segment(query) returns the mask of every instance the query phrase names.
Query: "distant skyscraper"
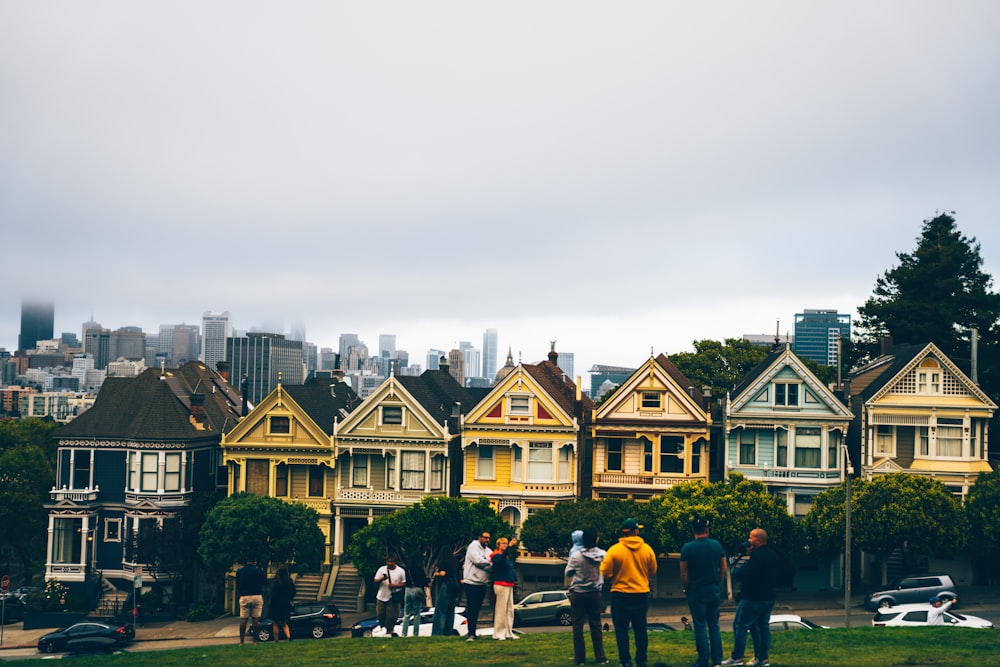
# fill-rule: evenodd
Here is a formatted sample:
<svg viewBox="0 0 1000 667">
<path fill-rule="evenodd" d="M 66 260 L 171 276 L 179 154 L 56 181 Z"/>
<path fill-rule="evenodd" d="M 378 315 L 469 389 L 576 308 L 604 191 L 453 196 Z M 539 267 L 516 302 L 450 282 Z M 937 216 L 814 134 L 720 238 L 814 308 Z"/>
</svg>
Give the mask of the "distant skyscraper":
<svg viewBox="0 0 1000 667">
<path fill-rule="evenodd" d="M 449 372 L 461 386 L 465 385 L 464 379 L 465 379 L 463 355 L 461 349 L 453 349 L 448 352 L 447 359 L 449 366 Z"/>
<path fill-rule="evenodd" d="M 850 341 L 851 327 L 849 314 L 840 314 L 836 310 L 807 309 L 795 315 L 793 351 L 799 356 L 812 359 L 818 363 L 830 366 L 836 366 L 838 362 L 838 338 Z"/>
<path fill-rule="evenodd" d="M 146 342 L 145 334 L 140 327 L 130 326 L 122 327 L 112 333 L 112 358 L 109 359 L 109 363 L 120 358 L 124 358 L 130 361 L 136 361 L 144 359 Z"/>
<path fill-rule="evenodd" d="M 92 362 L 92 368 L 99 370 L 104 370 L 112 359 L 113 349 L 112 351 L 111 331 L 103 328 L 91 328 L 86 331 L 83 350 L 85 354 L 90 355 Z"/>
<path fill-rule="evenodd" d="M 246 397 L 249 402 L 256 405 L 277 385 L 280 373 L 282 384 L 297 385 L 303 383 L 302 342 L 288 340 L 281 334 L 253 332 L 244 337 L 230 337 L 227 341 L 227 358 L 230 368 L 230 384 L 240 389 L 243 378 L 247 378 L 247 385 Z"/>
<path fill-rule="evenodd" d="M 636 369 L 597 364 L 594 364 L 589 372 L 591 377 L 590 382 L 590 395 L 592 399 L 597 400 L 601 396 L 610 388 L 616 386 L 629 379 Z"/>
<path fill-rule="evenodd" d="M 21 325 L 18 346 L 19 350 L 35 350 L 38 341 L 54 339 L 54 307 L 53 303 L 41 302 L 23 301 L 21 308 Z"/>
<path fill-rule="evenodd" d="M 570 352 L 564 352 L 560 351 L 558 354 L 557 365 L 566 375 L 568 377 L 575 382 L 574 373 L 574 353 Z"/>
<path fill-rule="evenodd" d="M 436 349 L 429 349 L 426 358 L 426 366 L 428 370 L 439 370 L 440 358 L 443 356 L 447 356 L 444 351 Z"/>
<path fill-rule="evenodd" d="M 178 368 L 189 361 L 193 361 L 199 359 L 200 340 L 199 327 L 195 325 L 178 324 L 173 327 L 171 346 L 171 363 L 172 367 Z"/>
<path fill-rule="evenodd" d="M 481 361 L 481 356 L 480 351 L 467 341 L 461 341 L 459 345 L 459 350 L 461 351 L 465 378 L 476 377 L 482 366 Z"/>
<path fill-rule="evenodd" d="M 378 343 L 379 347 L 379 357 L 386 358 L 394 358 L 396 349 L 396 336 L 393 334 L 380 334 Z"/>
<path fill-rule="evenodd" d="M 336 369 L 336 364 L 338 353 L 331 348 L 321 348 L 319 354 L 319 360 L 320 370 L 332 371 Z"/>
<path fill-rule="evenodd" d="M 229 310 L 219 313 L 207 311 L 203 314 L 201 352 L 199 358 L 211 371 L 217 370 L 217 362 L 226 360 L 226 340 L 233 336 L 231 317 Z"/>
<path fill-rule="evenodd" d="M 338 351 L 340 355 L 342 366 L 348 356 L 349 349 L 353 346 L 360 344 L 361 342 L 357 334 L 351 333 L 342 333 L 339 338 L 339 347 Z"/>
<path fill-rule="evenodd" d="M 483 335 L 482 352 L 482 376 L 491 380 L 495 377 L 497 370 L 497 329 L 490 328 L 485 330 Z"/>
</svg>

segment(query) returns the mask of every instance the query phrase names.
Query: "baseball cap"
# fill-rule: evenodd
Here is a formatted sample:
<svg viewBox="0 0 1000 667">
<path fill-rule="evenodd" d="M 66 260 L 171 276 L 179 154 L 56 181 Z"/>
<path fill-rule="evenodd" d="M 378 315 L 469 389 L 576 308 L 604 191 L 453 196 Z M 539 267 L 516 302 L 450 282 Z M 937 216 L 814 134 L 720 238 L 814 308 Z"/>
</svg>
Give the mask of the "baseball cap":
<svg viewBox="0 0 1000 667">
<path fill-rule="evenodd" d="M 639 524 L 636 519 L 632 518 L 627 518 L 622 522 L 621 526 L 621 530 L 624 531 L 624 530 L 635 531 L 643 528 L 643 525 Z"/>
<path fill-rule="evenodd" d="M 706 517 L 698 517 L 693 520 L 692 525 L 693 531 L 700 533 L 705 531 L 709 526 L 710 520 Z"/>
</svg>

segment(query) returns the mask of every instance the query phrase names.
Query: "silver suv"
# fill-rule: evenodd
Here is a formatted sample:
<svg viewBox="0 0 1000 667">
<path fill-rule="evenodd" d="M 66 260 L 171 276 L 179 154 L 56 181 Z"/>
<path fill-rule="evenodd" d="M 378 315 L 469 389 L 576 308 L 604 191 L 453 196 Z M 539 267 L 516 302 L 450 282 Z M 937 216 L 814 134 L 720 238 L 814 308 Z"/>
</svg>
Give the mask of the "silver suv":
<svg viewBox="0 0 1000 667">
<path fill-rule="evenodd" d="M 926 603 L 933 597 L 943 596 L 950 599 L 957 596 L 957 587 L 952 577 L 947 574 L 923 574 L 904 577 L 893 582 L 888 588 L 866 594 L 865 606 L 870 611 L 908 603 Z"/>
</svg>

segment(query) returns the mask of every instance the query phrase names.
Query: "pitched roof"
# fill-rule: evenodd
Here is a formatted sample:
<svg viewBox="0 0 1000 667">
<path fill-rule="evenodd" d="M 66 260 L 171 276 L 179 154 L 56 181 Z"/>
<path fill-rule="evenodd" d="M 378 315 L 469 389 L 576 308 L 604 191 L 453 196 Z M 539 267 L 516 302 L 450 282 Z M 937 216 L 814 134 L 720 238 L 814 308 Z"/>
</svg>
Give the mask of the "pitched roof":
<svg viewBox="0 0 1000 667">
<path fill-rule="evenodd" d="M 240 393 L 215 372 L 199 362 L 189 362 L 179 369 L 168 370 L 148 369 L 135 378 L 109 378 L 105 380 L 92 407 L 55 432 L 57 438 L 125 439 L 143 441 L 203 439 L 207 436 L 217 436 L 237 422 L 242 399 Z"/>
<path fill-rule="evenodd" d="M 743 391 L 756 381 L 784 352 L 784 347 L 773 350 L 759 363 L 752 369 L 750 370 L 730 393 L 733 398 L 741 395 Z"/>
<path fill-rule="evenodd" d="M 556 401 L 566 414 L 572 417 L 578 416 L 575 408 L 577 389 L 575 384 L 555 362 L 547 360 L 536 364 L 523 364 L 524 368 L 541 387 Z M 589 415 L 594 405 L 592 399 L 581 391 L 581 402 L 584 416 Z"/>
<path fill-rule="evenodd" d="M 465 414 L 489 392 L 489 388 L 470 389 L 461 386 L 450 373 L 437 369 L 426 371 L 419 376 L 397 376 L 396 380 L 420 403 L 437 422 L 443 423 L 451 416 L 453 404 L 459 403 L 461 413 Z"/>
<path fill-rule="evenodd" d="M 342 418 L 361 402 L 352 387 L 335 377 L 314 378 L 301 385 L 282 385 L 282 390 L 304 410 L 318 427 L 328 435 L 332 435 L 334 422 Z"/>
<path fill-rule="evenodd" d="M 691 381 L 671 362 L 667 356 L 661 353 L 655 359 L 656 363 L 663 369 L 680 388 L 683 391 L 703 410 L 707 408 L 710 400 L 705 397 L 701 389 L 695 387 Z M 689 390 L 694 386 L 694 392 Z"/>
</svg>

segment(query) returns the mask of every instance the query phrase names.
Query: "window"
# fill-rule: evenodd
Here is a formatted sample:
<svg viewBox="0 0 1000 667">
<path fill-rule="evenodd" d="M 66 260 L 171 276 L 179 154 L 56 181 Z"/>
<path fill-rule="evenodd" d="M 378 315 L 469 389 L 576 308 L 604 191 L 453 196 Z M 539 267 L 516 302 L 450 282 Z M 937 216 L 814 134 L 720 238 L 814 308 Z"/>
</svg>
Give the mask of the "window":
<svg viewBox="0 0 1000 667">
<path fill-rule="evenodd" d="M 138 454 L 131 450 L 128 454 L 128 461 L 127 465 L 128 475 L 128 489 L 135 492 L 138 488 L 137 484 L 138 468 Z"/>
<path fill-rule="evenodd" d="M 606 470 L 611 471 L 622 471 L 622 465 L 623 443 L 621 439 L 615 438 L 611 438 L 606 441 Z"/>
<path fill-rule="evenodd" d="M 521 446 L 516 444 L 512 446 L 512 455 L 513 459 L 512 464 L 512 480 L 523 480 L 522 464 L 523 450 Z"/>
<path fill-rule="evenodd" d="M 917 393 L 922 394 L 936 395 L 941 393 L 941 375 L 940 371 L 917 371 Z"/>
<path fill-rule="evenodd" d="M 660 473 L 684 473 L 683 464 L 684 440 L 682 436 L 662 436 L 660 442 Z"/>
<path fill-rule="evenodd" d="M 776 452 L 776 467 L 788 467 L 788 431 L 781 429 L 775 430 Z"/>
<path fill-rule="evenodd" d="M 889 456 L 894 456 L 894 427 L 890 425 L 876 425 L 875 452 L 876 455 Z"/>
<path fill-rule="evenodd" d="M 121 533 L 122 519 L 118 518 L 105 518 L 104 542 L 121 542 Z"/>
<path fill-rule="evenodd" d="M 523 396 L 510 396 L 510 405 L 509 410 L 510 414 L 521 415 L 526 415 L 530 414 L 530 397 L 525 395 Z"/>
<path fill-rule="evenodd" d="M 799 405 L 799 385 L 794 383 L 774 383 L 775 395 L 775 406 L 795 407 Z"/>
<path fill-rule="evenodd" d="M 308 490 L 309 497 L 322 497 L 324 494 L 325 470 L 325 466 L 315 465 L 309 467 Z"/>
<path fill-rule="evenodd" d="M 423 452 L 401 452 L 401 489 L 406 490 L 423 490 L 425 487 L 425 456 Z"/>
<path fill-rule="evenodd" d="M 397 488 L 396 471 L 396 456 L 392 453 L 387 453 L 385 457 L 386 465 L 386 478 L 385 482 L 386 488 L 394 489 Z"/>
<path fill-rule="evenodd" d="M 431 490 L 444 490 L 445 457 L 439 454 L 433 456 L 431 459 Z"/>
<path fill-rule="evenodd" d="M 287 416 L 271 416 L 269 421 L 271 434 L 290 434 L 290 418 Z"/>
<path fill-rule="evenodd" d="M 528 458 L 527 471 L 529 480 L 544 481 L 553 481 L 552 468 L 553 463 L 552 452 L 552 443 L 540 443 L 534 442 L 528 444 Z"/>
<path fill-rule="evenodd" d="M 402 406 L 383 406 L 382 411 L 383 424 L 388 425 L 402 425 L 403 410 Z"/>
<path fill-rule="evenodd" d="M 82 519 L 78 518 L 54 518 L 52 541 L 52 562 L 61 564 L 80 563 L 82 539 Z"/>
<path fill-rule="evenodd" d="M 838 454 L 841 443 L 840 433 L 835 431 L 830 431 L 828 434 L 828 441 L 827 445 L 828 449 L 828 468 L 832 469 L 839 468 Z"/>
<path fill-rule="evenodd" d="M 643 450 L 643 471 L 649 473 L 654 473 L 654 465 L 653 442 L 646 438 L 642 438 Z"/>
<path fill-rule="evenodd" d="M 570 480 L 570 465 L 572 448 L 568 445 L 560 447 L 558 454 L 558 481 L 562 482 L 566 482 Z"/>
<path fill-rule="evenodd" d="M 141 484 L 140 491 L 151 492 L 157 491 L 158 485 L 158 455 L 154 453 L 143 453 L 141 456 Z"/>
<path fill-rule="evenodd" d="M 181 490 L 181 453 L 165 453 L 164 483 L 164 490 L 169 492 L 171 491 L 176 492 Z"/>
<path fill-rule="evenodd" d="M 693 443 L 691 453 L 691 474 L 700 474 L 700 466 L 701 454 L 707 446 L 706 440 L 702 438 Z"/>
<path fill-rule="evenodd" d="M 641 408 L 647 410 L 661 410 L 663 406 L 663 393 L 655 391 L 643 391 L 641 394 Z"/>
<path fill-rule="evenodd" d="M 366 487 L 368 483 L 369 456 L 362 454 L 354 454 L 352 462 L 352 481 L 351 483 L 353 487 Z"/>
<path fill-rule="evenodd" d="M 91 450 L 73 450 L 73 468 L 72 473 L 71 488 L 76 489 L 83 489 L 92 487 L 90 480 L 91 454 Z"/>
<path fill-rule="evenodd" d="M 284 497 L 289 495 L 288 490 L 288 466 L 282 462 L 275 467 L 275 495 L 279 497 Z"/>
<path fill-rule="evenodd" d="M 963 427 L 963 419 L 942 418 L 937 419 L 937 426 L 936 430 L 937 436 L 937 456 L 946 457 L 961 457 L 962 453 Z"/>
<path fill-rule="evenodd" d="M 476 478 L 481 479 L 494 479 L 495 475 L 494 470 L 494 447 L 490 445 L 480 445 L 477 447 L 476 474 Z"/>
<path fill-rule="evenodd" d="M 807 428 L 803 427 L 796 430 L 795 447 L 795 466 L 801 468 L 819 468 L 821 464 L 821 437 L 819 428 Z"/>
<path fill-rule="evenodd" d="M 745 428 L 740 430 L 739 435 L 739 465 L 756 465 L 756 453 L 757 449 L 756 444 L 756 432 Z"/>
</svg>

